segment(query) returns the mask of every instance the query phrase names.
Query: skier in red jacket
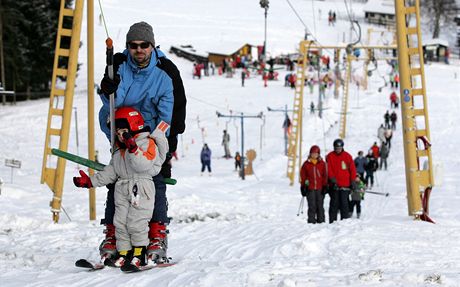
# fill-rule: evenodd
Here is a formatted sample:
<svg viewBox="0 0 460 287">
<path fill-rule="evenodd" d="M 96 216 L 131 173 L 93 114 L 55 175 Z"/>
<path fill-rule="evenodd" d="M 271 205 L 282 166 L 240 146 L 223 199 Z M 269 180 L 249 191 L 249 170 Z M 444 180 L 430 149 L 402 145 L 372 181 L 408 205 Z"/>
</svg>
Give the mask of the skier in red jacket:
<svg viewBox="0 0 460 287">
<path fill-rule="evenodd" d="M 301 185 L 301 195 L 307 197 L 308 207 L 308 223 L 322 223 L 325 221 L 325 217 L 323 203 L 324 199 L 323 192 L 327 185 L 327 178 L 326 165 L 320 156 L 320 149 L 317 145 L 313 145 L 310 149 L 309 158 L 304 162 L 300 171 Z"/>
<path fill-rule="evenodd" d="M 349 218 L 349 193 L 356 185 L 357 176 L 355 164 L 351 155 L 343 149 L 344 143 L 342 139 L 336 139 L 333 144 L 334 148 L 334 151 L 330 152 L 326 157 L 328 172 L 328 177 L 330 186 L 329 193 L 330 197 L 329 218 L 329 222 L 331 223 L 337 220 L 337 216 L 338 210 L 340 210 L 341 220 L 344 219 Z"/>
</svg>

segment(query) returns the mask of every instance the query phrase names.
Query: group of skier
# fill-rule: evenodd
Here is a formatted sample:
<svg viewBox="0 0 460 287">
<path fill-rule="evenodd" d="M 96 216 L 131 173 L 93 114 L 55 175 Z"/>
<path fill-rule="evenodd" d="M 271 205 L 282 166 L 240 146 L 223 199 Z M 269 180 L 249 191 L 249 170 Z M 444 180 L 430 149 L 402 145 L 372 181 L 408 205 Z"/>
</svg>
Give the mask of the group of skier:
<svg viewBox="0 0 460 287">
<path fill-rule="evenodd" d="M 390 128 L 385 129 L 382 124 L 378 129 L 383 131 L 380 137 L 380 146 L 375 142 L 369 149 L 366 156 L 363 151 L 358 151 L 358 155 L 354 160 L 349 153 L 344 150 L 344 143 L 342 139 L 336 139 L 333 143 L 334 150 L 329 153 L 324 161 L 320 154 L 320 149 L 317 145 L 313 145 L 310 149 L 307 160 L 303 164 L 300 171 L 300 187 L 301 195 L 307 199 L 308 207 L 308 223 L 321 223 L 325 222 L 324 200 L 327 193 L 330 197 L 329 212 L 329 223 L 335 222 L 339 211 L 341 219 L 349 218 L 353 215 L 354 207 L 356 206 L 357 219 L 361 216 L 361 201 L 364 197 L 365 192 L 373 188 L 374 184 L 375 174 L 379 169 L 387 170 L 387 159 L 390 152 L 392 133 Z"/>
<path fill-rule="evenodd" d="M 307 198 L 308 206 L 308 223 L 321 223 L 325 222 L 325 215 L 323 203 L 326 194 L 330 196 L 329 213 L 329 223 L 335 222 L 339 211 L 341 219 L 346 219 L 350 217 L 350 207 L 349 196 L 352 191 L 358 191 L 360 179 L 357 175 L 355 164 L 351 155 L 344 150 L 344 141 L 341 139 L 336 139 L 333 143 L 334 150 L 327 155 L 324 161 L 320 155 L 320 149 L 317 145 L 313 145 L 310 149 L 309 155 L 307 159 L 303 164 L 300 173 L 301 183 L 300 187 L 301 195 Z"/>
<path fill-rule="evenodd" d="M 113 77 L 111 77 L 107 67 L 101 83 L 99 92 L 103 105 L 99 113 L 100 127 L 110 141 L 111 137 L 110 126 L 114 124 L 116 131 L 116 141 L 112 151 L 112 160 L 103 170 L 92 176 L 86 175 L 82 170 L 79 177 L 74 177 L 74 184 L 78 187 L 88 188 L 105 185 L 108 189 L 105 210 L 105 217 L 101 222 L 105 227 L 105 238 L 99 247 L 102 263 L 120 268 L 125 271 L 134 271 L 148 264 L 157 264 L 168 262 L 167 249 L 167 226 L 170 221 L 167 212 L 166 184 L 163 179 L 171 177 L 171 153 L 175 153 L 177 146 L 177 135 L 185 131 L 186 100 L 182 80 L 178 69 L 156 46 L 152 27 L 146 21 L 132 24 L 126 36 L 126 50 L 113 56 Z M 112 93 L 115 98 L 115 123 L 109 122 L 110 106 L 109 97 Z"/>
</svg>

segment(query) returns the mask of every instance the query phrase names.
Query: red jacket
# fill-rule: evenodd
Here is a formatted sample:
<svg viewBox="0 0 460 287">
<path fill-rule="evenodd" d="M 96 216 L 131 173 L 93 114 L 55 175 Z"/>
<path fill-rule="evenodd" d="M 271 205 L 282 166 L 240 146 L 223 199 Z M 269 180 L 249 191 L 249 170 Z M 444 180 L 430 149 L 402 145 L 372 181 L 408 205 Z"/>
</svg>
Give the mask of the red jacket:
<svg viewBox="0 0 460 287">
<path fill-rule="evenodd" d="M 312 159 L 309 158 L 304 162 L 300 171 L 301 185 L 303 187 L 305 187 L 305 180 L 309 181 L 308 190 L 322 190 L 322 188 L 326 186 L 327 182 L 327 178 L 326 165 L 324 161 L 320 158 L 317 159 L 319 160 L 315 163 L 312 162 Z"/>
<path fill-rule="evenodd" d="M 347 151 L 343 151 L 339 154 L 333 151 L 326 156 L 328 177 L 331 181 L 334 177 L 338 186 L 339 187 L 343 187 L 350 188 L 352 181 L 354 181 L 357 175 L 355 165 L 352 157 Z"/>
<path fill-rule="evenodd" d="M 377 145 L 373 145 L 371 148 L 373 156 L 375 157 L 373 158 L 377 158 L 375 159 L 379 158 L 380 154 L 380 149 Z"/>
<path fill-rule="evenodd" d="M 397 94 L 395 92 L 392 92 L 391 96 L 390 94 L 390 98 L 391 102 L 395 103 L 397 100 Z"/>
</svg>

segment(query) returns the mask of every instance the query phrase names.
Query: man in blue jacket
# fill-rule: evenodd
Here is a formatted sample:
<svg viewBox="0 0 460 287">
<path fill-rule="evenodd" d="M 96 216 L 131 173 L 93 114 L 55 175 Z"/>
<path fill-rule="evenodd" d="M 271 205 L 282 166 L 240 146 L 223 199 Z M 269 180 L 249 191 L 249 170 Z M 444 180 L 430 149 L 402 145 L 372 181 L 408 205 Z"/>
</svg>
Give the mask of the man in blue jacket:
<svg viewBox="0 0 460 287">
<path fill-rule="evenodd" d="M 114 54 L 114 79 L 109 79 L 107 70 L 101 82 L 100 94 L 103 105 L 99 113 L 100 127 L 110 141 L 110 129 L 107 123 L 109 116 L 109 95 L 115 93 L 115 108 L 123 106 L 130 106 L 140 111 L 147 126 L 153 131 L 159 122 L 164 121 L 172 126 L 168 135 L 169 153 L 175 152 L 177 145 L 177 135 L 183 132 L 185 128 L 185 108 L 186 102 L 185 93 L 178 69 L 159 49 L 155 48 L 155 41 L 152 27 L 147 22 L 141 22 L 131 25 L 126 37 L 126 48 L 122 53 Z M 157 262 L 167 262 L 167 233 L 166 226 L 169 222 L 167 211 L 166 184 L 162 181 L 164 177 L 171 177 L 169 160 L 172 156 L 168 156 L 159 175 L 153 178 L 156 190 L 155 203 L 152 219 L 149 225 L 149 233 L 150 243 L 146 251 L 149 258 Z M 106 226 L 106 237 L 100 246 L 101 255 L 116 256 L 116 247 L 115 228 L 112 223 L 115 209 L 114 198 L 114 186 L 109 184 L 105 212 L 105 218 L 100 222 Z"/>
</svg>

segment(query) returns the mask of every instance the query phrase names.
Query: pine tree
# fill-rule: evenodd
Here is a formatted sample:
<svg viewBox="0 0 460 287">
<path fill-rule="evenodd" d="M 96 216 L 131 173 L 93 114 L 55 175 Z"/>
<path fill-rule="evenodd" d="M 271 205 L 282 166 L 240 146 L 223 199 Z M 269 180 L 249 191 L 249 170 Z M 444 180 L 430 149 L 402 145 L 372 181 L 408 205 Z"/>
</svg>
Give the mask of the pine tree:
<svg viewBox="0 0 460 287">
<path fill-rule="evenodd" d="M 49 84 L 52 74 L 55 46 L 60 4 L 60 0 L 31 0 L 27 1 L 7 0 L 2 0 L 0 9 L 2 13 L 5 67 L 6 85 L 6 90 L 13 90 L 19 95 L 27 95 L 24 97 L 18 97 L 18 101 L 22 98 L 30 99 L 32 93 L 36 93 L 46 96 L 49 92 Z M 66 0 L 66 6 L 69 7 L 72 1 Z"/>
<path fill-rule="evenodd" d="M 449 27 L 454 27 L 453 22 L 453 18 L 457 15 L 459 7 L 458 8 L 455 0 L 427 0 L 425 1 L 420 1 L 422 7 L 424 12 L 424 18 L 428 19 L 427 23 L 430 28 L 432 27 L 432 38 L 439 38 L 442 27 L 448 28 Z"/>
</svg>

